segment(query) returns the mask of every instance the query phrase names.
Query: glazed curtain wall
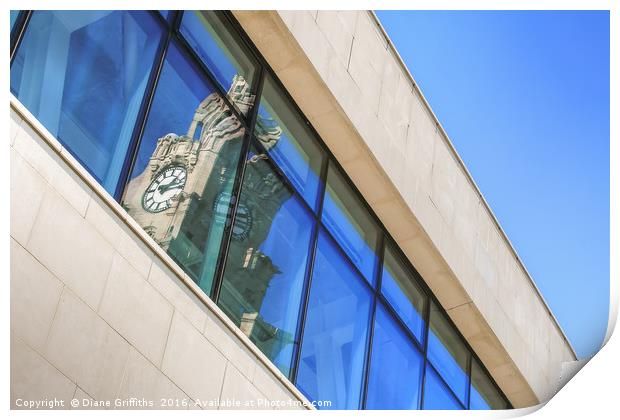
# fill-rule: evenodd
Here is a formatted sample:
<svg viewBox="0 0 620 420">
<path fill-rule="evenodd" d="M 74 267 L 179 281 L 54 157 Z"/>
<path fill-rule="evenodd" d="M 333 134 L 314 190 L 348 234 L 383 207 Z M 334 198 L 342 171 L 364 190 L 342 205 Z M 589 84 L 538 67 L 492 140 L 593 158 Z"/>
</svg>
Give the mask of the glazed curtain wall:
<svg viewBox="0 0 620 420">
<path fill-rule="evenodd" d="M 291 381 L 311 400 L 330 400 L 334 409 L 508 409 L 507 401 L 412 266 L 408 262 L 329 151 L 229 13 L 218 12 L 74 11 L 11 12 L 11 91 L 82 164 Z"/>
</svg>

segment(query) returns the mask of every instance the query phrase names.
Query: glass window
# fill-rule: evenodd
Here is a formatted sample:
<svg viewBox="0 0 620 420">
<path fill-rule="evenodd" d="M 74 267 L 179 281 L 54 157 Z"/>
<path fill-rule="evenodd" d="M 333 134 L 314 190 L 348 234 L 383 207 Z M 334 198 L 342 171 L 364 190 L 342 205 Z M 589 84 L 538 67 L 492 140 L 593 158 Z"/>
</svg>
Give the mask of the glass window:
<svg viewBox="0 0 620 420">
<path fill-rule="evenodd" d="M 304 198 L 311 208 L 316 209 L 317 204 L 320 173 L 325 157 L 313 134 L 280 89 L 276 85 L 270 76 L 266 76 L 264 83 L 257 122 L 255 129 L 255 135 L 267 144 L 275 138 L 280 139 L 275 146 L 269 149 L 269 155 Z"/>
<path fill-rule="evenodd" d="M 229 25 L 220 14 L 214 11 L 188 11 L 183 14 L 180 30 L 184 37 L 200 58 L 213 74 L 220 85 L 234 101 L 239 110 L 245 115 L 254 104 L 255 98 L 253 86 L 256 79 L 258 66 L 250 51 L 242 44 L 231 30 Z"/>
<path fill-rule="evenodd" d="M 462 410 L 463 406 L 458 401 L 442 381 L 437 373 L 428 362 L 427 365 L 425 379 L 424 396 L 423 409 L 428 410 Z"/>
<path fill-rule="evenodd" d="M 502 396 L 487 374 L 483 370 L 479 363 L 473 360 L 472 365 L 471 382 L 470 409 L 478 410 L 495 409 L 504 409 L 508 408 L 505 400 Z"/>
<path fill-rule="evenodd" d="M 18 10 L 11 10 L 10 13 L 10 30 L 12 31 L 20 11 Z"/>
<path fill-rule="evenodd" d="M 379 304 L 376 313 L 372 343 L 371 362 L 366 405 L 366 409 L 418 409 L 419 393 L 421 387 L 423 360 L 422 355 L 401 328 L 388 313 L 384 307 Z"/>
<path fill-rule="evenodd" d="M 228 315 L 274 363 L 285 375 L 289 374 L 295 342 L 295 336 L 314 220 L 309 212 L 275 174 L 266 155 L 254 149 L 250 153 L 245 172 L 238 209 L 227 259 L 224 279 L 218 303 Z"/>
<path fill-rule="evenodd" d="M 461 339 L 441 311 L 439 307 L 432 303 L 430 314 L 430 327 L 429 331 L 427 356 L 440 375 L 450 387 L 463 404 L 466 400 L 468 382 L 467 367 L 469 352 Z"/>
<path fill-rule="evenodd" d="M 424 317 L 424 310 L 427 298 L 421 290 L 416 277 L 408 270 L 396 255 L 392 246 L 386 246 L 385 251 L 382 275 L 381 288 L 382 293 L 401 319 L 422 344 L 425 326 Z"/>
<path fill-rule="evenodd" d="M 369 290 L 339 253 L 335 245 L 322 231 L 318 241 L 304 331 L 297 381 L 297 386 L 311 400 L 330 400 L 332 404 L 331 409 L 359 409 L 371 302 L 371 295 Z"/>
<path fill-rule="evenodd" d="M 57 137 L 105 188 L 114 194 L 137 117 L 162 34 L 154 19 L 148 12 L 128 11 L 34 11 L 11 68 L 11 91 L 53 135 Z"/>
<path fill-rule="evenodd" d="M 376 264 L 377 265 L 376 249 L 379 236 L 379 230 L 372 218 L 345 180 L 342 174 L 330 163 L 327 179 L 327 185 L 322 215 L 323 222 L 350 258 L 370 283 L 374 284 Z"/>
<path fill-rule="evenodd" d="M 172 16 L 172 12 L 174 11 L 168 10 L 159 10 L 160 15 L 167 21 L 169 22 Z"/>
<path fill-rule="evenodd" d="M 224 227 L 229 214 L 231 191 L 239 159 L 244 129 L 222 98 L 186 56 L 172 43 L 168 50 L 135 161 L 122 203 L 128 212 L 153 238 L 199 285 L 206 293 L 210 293 Z"/>
</svg>

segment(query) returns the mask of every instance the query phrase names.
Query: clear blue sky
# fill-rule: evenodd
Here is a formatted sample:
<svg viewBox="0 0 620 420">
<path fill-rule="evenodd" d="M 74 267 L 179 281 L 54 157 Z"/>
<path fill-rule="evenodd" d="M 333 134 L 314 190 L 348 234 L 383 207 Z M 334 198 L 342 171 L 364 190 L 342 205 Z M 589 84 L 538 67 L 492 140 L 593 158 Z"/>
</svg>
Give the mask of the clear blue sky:
<svg viewBox="0 0 620 420">
<path fill-rule="evenodd" d="M 576 11 L 384 11 L 376 13 L 468 168 L 580 357 L 588 356 L 600 348 L 607 327 L 609 300 L 609 12 Z"/>
</svg>

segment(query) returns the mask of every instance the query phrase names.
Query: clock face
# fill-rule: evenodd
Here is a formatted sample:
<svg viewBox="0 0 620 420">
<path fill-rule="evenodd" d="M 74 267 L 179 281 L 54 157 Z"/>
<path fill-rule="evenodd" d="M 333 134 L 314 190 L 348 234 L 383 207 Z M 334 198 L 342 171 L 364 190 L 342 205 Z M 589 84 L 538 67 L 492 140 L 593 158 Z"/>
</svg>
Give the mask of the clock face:
<svg viewBox="0 0 620 420">
<path fill-rule="evenodd" d="M 157 213 L 165 210 L 171 207 L 173 198 L 177 197 L 182 191 L 185 185 L 187 174 L 186 169 L 181 166 L 169 166 L 160 172 L 148 187 L 143 196 L 142 204 L 144 209 L 153 213 Z"/>
</svg>

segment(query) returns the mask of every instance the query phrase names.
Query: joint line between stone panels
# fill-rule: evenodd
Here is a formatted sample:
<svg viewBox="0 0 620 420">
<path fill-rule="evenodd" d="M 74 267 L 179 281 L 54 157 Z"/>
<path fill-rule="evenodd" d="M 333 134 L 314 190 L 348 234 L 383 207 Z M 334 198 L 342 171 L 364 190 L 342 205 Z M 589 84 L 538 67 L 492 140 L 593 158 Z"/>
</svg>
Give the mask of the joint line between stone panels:
<svg viewBox="0 0 620 420">
<path fill-rule="evenodd" d="M 346 70 L 347 68 L 347 73 L 349 73 L 350 66 L 352 54 L 353 46 L 355 42 L 355 33 L 352 37 L 351 44 L 349 48 L 349 52 L 348 56 L 347 65 Z"/>
<path fill-rule="evenodd" d="M 103 287 L 103 290 L 97 304 L 96 308 L 93 309 L 98 316 L 102 305 L 104 297 L 106 296 L 106 292 L 110 283 L 110 278 L 112 270 L 114 264 L 115 256 L 117 256 L 129 264 L 134 271 L 135 269 L 133 266 L 118 250 L 114 249 L 112 256 L 112 259 L 109 265 L 107 273 Z"/>
<path fill-rule="evenodd" d="M 465 302 L 449 308 L 445 308 L 444 310 L 446 313 L 454 309 L 457 309 L 461 307 L 469 304 L 474 302 L 471 300 L 469 300 Z"/>
<path fill-rule="evenodd" d="M 119 382 L 118 387 L 115 393 L 115 398 L 119 398 L 122 387 L 127 376 L 128 365 L 130 353 L 131 353 L 132 349 L 136 349 L 137 352 L 137 350 L 132 344 L 127 341 L 126 342 L 128 343 L 129 347 L 127 352 L 127 356 L 124 363 L 123 368 L 123 372 L 121 376 L 121 380 Z M 124 337 L 117 331 L 113 329 L 113 331 L 123 338 L 125 341 L 125 337 Z M 147 360 L 148 362 L 148 357 Z"/>
<path fill-rule="evenodd" d="M 166 337 L 164 344 L 161 360 L 160 359 L 159 366 L 160 370 L 164 369 L 163 368 L 163 362 L 167 351 L 169 339 L 173 322 L 175 315 L 177 311 L 176 306 L 169 301 L 167 302 L 170 303 L 172 307 L 172 312 L 169 325 L 168 326 Z M 151 287 L 153 287 L 152 284 Z"/>
<path fill-rule="evenodd" d="M 222 380 L 222 384 L 220 385 L 220 389 L 218 395 L 218 402 L 222 400 L 222 394 L 224 387 L 224 383 L 225 383 L 229 367 L 231 363 L 226 357 L 226 362 L 225 366 L 224 373 Z"/>
<path fill-rule="evenodd" d="M 70 377 L 65 373 L 58 367 L 47 358 L 43 351 L 38 350 L 25 341 L 25 339 L 16 335 L 15 338 L 17 340 L 42 359 L 59 373 L 71 383 L 77 386 L 77 381 Z M 9 331 L 12 332 L 14 331 Z"/>
<path fill-rule="evenodd" d="M 42 205 L 46 195 L 47 195 L 50 188 L 55 190 L 51 184 L 44 178 L 41 173 L 28 162 L 18 151 L 14 149 L 16 153 L 20 156 L 24 163 L 39 176 L 42 180 L 44 184 L 45 189 L 43 193 L 43 197 L 37 205 L 34 219 L 32 223 L 32 227 L 29 231 L 24 244 L 20 243 L 17 239 L 10 235 L 11 238 L 23 248 L 32 255 L 35 260 L 39 261 L 34 255 L 28 251 L 27 247 L 31 239 L 32 234 L 38 220 Z M 45 265 L 40 262 L 44 267 Z"/>
<path fill-rule="evenodd" d="M 67 287 L 65 283 L 58 279 L 61 283 L 62 285 L 59 296 L 58 300 L 56 303 L 53 316 L 52 317 L 49 328 L 46 335 L 43 345 L 43 349 L 47 348 L 51 333 L 54 322 L 55 322 L 62 298 L 64 292 Z M 52 275 L 56 278 L 56 277 L 53 273 Z M 27 249 L 26 252 L 28 252 Z"/>
</svg>

